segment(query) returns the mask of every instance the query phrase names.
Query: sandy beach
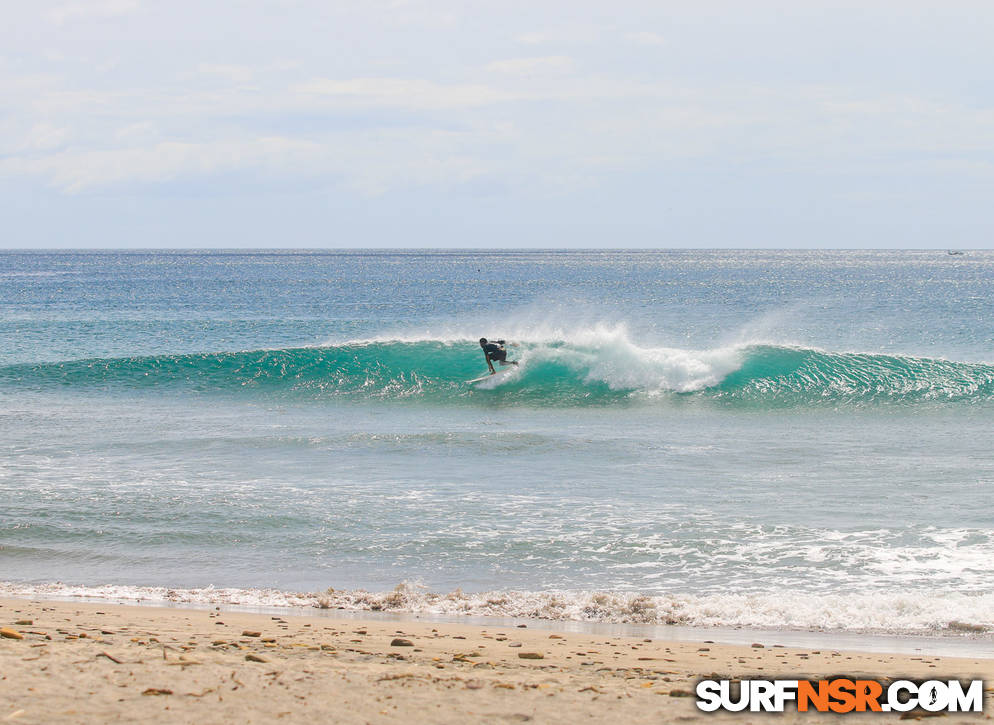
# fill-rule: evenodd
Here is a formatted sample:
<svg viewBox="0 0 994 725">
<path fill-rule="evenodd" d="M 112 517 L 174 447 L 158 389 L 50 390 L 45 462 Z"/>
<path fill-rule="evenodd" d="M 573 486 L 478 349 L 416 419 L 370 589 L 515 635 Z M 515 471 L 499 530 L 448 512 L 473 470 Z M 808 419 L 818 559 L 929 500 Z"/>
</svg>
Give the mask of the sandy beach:
<svg viewBox="0 0 994 725">
<path fill-rule="evenodd" d="M 206 609 L 159 608 L 96 603 L 2 599 L 0 607 L 0 722 L 31 723 L 67 722 L 258 723 L 272 722 L 407 723 L 603 722 L 609 718 L 635 723 L 690 721 L 715 717 L 750 722 L 770 715 L 699 713 L 691 693 L 700 677 L 810 677 L 845 674 L 884 679 L 947 677 L 994 679 L 994 660 L 859 653 L 833 650 L 785 648 L 758 641 L 750 646 L 731 646 L 707 642 L 670 642 L 628 637 L 604 637 L 517 627 L 494 627 L 412 621 L 390 622 L 294 615 L 279 616 Z M 900 719 L 895 714 L 847 714 L 848 719 Z M 988 714 L 952 714 L 946 722 L 988 719 Z M 789 712 L 780 717 L 787 721 L 830 716 Z M 991 710 L 988 687 L 984 709 Z"/>
</svg>

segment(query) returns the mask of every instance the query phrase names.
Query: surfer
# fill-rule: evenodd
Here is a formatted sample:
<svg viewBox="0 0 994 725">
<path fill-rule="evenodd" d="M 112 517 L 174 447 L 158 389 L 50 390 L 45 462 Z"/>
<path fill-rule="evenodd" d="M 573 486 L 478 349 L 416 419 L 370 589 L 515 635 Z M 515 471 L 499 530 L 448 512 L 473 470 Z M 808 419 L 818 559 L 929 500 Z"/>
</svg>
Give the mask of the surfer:
<svg viewBox="0 0 994 725">
<path fill-rule="evenodd" d="M 484 352 L 488 367 L 491 375 L 496 373 L 494 366 L 492 361 L 496 361 L 503 365 L 511 364 L 512 365 L 518 365 L 517 361 L 507 361 L 507 352 L 504 346 L 507 343 L 503 340 L 498 340 L 495 342 L 490 342 L 485 338 L 480 338 L 479 343 Z"/>
</svg>

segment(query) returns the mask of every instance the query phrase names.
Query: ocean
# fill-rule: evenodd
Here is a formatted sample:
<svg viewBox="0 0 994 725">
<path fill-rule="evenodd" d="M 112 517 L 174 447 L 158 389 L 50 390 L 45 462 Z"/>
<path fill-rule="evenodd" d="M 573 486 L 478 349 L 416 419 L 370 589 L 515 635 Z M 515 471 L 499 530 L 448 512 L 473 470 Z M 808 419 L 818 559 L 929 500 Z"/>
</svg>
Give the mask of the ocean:
<svg viewBox="0 0 994 725">
<path fill-rule="evenodd" d="M 93 597 L 658 624 L 990 637 L 994 624 L 994 252 L 721 250 L 589 251 L 348 250 L 344 251 L 252 251 L 0 252 L 0 595 Z M 517 369 L 474 386 L 464 382 L 487 372 L 479 337 L 506 338 Z"/>
</svg>

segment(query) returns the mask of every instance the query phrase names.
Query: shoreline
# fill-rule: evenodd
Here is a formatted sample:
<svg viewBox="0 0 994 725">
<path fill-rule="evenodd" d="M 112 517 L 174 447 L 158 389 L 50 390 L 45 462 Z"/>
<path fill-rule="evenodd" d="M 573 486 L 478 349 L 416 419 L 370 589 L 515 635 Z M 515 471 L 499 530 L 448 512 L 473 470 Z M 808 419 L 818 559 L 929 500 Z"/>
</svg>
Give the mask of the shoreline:
<svg viewBox="0 0 994 725">
<path fill-rule="evenodd" d="M 66 587 L 67 592 L 83 589 L 84 593 L 59 593 L 55 591 L 39 591 L 33 587 L 51 585 L 18 585 L 12 582 L 0 582 L 0 599 L 65 602 L 112 603 L 122 606 L 153 608 L 233 611 L 251 614 L 271 614 L 324 617 L 390 622 L 416 622 L 515 627 L 523 623 L 533 628 L 596 636 L 628 636 L 691 642 L 716 641 L 731 645 L 750 644 L 757 636 L 784 646 L 844 649 L 848 651 L 906 654 L 919 654 L 994 659 L 994 634 L 989 627 L 966 625 L 931 631 L 883 631 L 871 629 L 844 629 L 734 625 L 676 624 L 631 621 L 625 622 L 504 614 L 487 614 L 474 611 L 461 612 L 343 606 L 318 607 L 314 602 L 322 598 L 320 594 L 262 590 L 220 589 L 192 590 L 155 587 L 133 588 L 138 592 L 145 588 L 149 595 L 109 591 L 100 594 L 101 587 Z M 279 604 L 231 601 L 228 592 L 278 592 L 287 603 Z M 215 594 L 215 599 L 187 598 L 194 592 Z M 175 594 L 175 598 L 167 599 L 154 596 L 152 592 Z"/>
<path fill-rule="evenodd" d="M 577 632 L 559 627 L 444 622 L 364 616 L 331 610 L 274 614 L 225 609 L 1 598 L 0 624 L 22 638 L 0 638 L 0 722 L 126 722 L 140 712 L 152 722 L 311 722 L 331 719 L 335 722 L 564 722 L 623 718 L 636 722 L 658 722 L 661 717 L 691 721 L 716 717 L 697 710 L 692 690 L 700 677 L 815 677 L 845 673 L 880 678 L 994 678 L 994 658 L 958 658 L 921 654 L 869 653 L 834 647 L 788 647 L 750 631 L 751 644 L 723 644 L 712 637 L 695 641 Z M 849 716 L 877 720 L 899 714 L 866 713 Z M 958 718 L 984 717 L 983 713 L 963 713 Z"/>
</svg>

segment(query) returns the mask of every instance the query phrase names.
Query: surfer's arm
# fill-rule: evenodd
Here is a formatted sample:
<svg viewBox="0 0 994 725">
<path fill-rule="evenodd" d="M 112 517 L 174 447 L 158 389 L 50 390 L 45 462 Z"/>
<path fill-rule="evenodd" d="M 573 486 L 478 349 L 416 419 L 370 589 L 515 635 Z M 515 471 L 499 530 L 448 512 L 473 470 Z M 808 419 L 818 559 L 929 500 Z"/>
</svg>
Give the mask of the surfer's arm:
<svg viewBox="0 0 994 725">
<path fill-rule="evenodd" d="M 490 374 L 495 374 L 495 369 L 491 361 L 488 353 L 484 350 L 485 359 L 489 368 Z"/>
</svg>

